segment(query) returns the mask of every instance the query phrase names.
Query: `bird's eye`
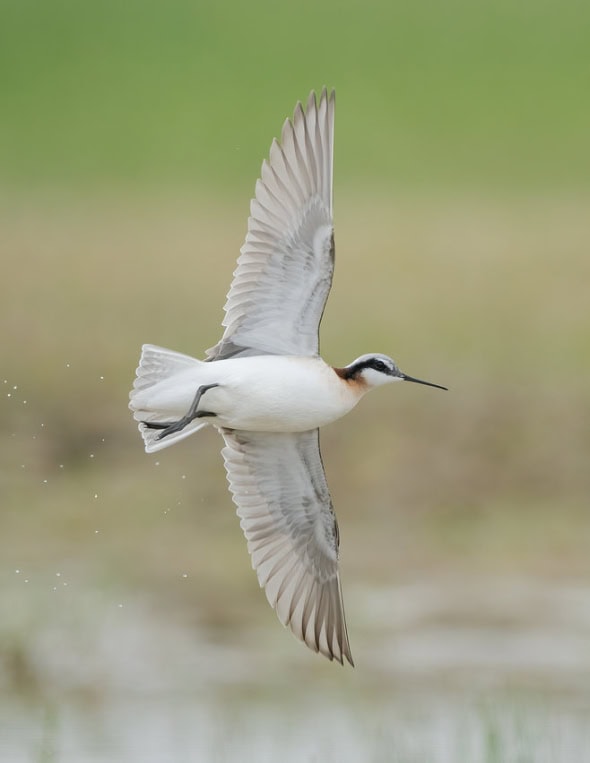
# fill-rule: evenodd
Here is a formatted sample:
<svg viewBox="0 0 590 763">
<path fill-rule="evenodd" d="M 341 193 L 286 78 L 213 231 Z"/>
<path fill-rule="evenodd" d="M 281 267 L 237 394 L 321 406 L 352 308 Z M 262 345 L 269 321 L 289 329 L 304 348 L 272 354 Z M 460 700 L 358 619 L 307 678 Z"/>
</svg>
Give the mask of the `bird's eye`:
<svg viewBox="0 0 590 763">
<path fill-rule="evenodd" d="M 384 362 L 380 360 L 376 360 L 373 365 L 374 369 L 379 371 L 382 372 L 387 372 L 387 367 Z"/>
</svg>

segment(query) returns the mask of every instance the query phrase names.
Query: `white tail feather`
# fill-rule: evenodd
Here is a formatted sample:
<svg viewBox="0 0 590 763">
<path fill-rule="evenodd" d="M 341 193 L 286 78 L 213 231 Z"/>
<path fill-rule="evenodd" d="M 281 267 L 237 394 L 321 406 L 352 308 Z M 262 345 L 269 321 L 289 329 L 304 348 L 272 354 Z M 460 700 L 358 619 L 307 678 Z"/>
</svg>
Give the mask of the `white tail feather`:
<svg viewBox="0 0 590 763">
<path fill-rule="evenodd" d="M 175 351 L 149 344 L 143 344 L 138 368 L 136 372 L 136 377 L 130 397 L 135 393 L 153 386 L 176 373 L 198 366 L 201 362 L 191 357 Z"/>
<path fill-rule="evenodd" d="M 163 430 L 148 427 L 145 422 L 165 422 L 170 420 L 170 413 L 161 411 L 149 405 L 149 389 L 184 371 L 196 367 L 203 362 L 174 351 L 149 344 L 143 345 L 133 387 L 130 393 L 129 407 L 132 411 L 145 445 L 146 452 L 153 453 L 174 444 L 206 426 L 208 423 L 196 419 L 180 431 L 169 435 L 162 439 L 158 439 Z"/>
</svg>

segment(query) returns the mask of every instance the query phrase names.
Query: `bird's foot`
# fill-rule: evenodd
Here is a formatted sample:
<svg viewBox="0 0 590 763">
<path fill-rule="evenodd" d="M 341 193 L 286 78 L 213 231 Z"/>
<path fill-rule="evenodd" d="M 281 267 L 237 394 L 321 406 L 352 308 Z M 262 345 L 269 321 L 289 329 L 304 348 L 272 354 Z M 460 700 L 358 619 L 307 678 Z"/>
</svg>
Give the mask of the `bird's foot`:
<svg viewBox="0 0 590 763">
<path fill-rule="evenodd" d="M 220 385 L 215 383 L 200 386 L 197 391 L 195 397 L 187 414 L 177 421 L 169 422 L 150 422 L 146 421 L 142 422 L 147 427 L 153 429 L 162 429 L 161 433 L 155 439 L 160 440 L 170 435 L 181 431 L 196 418 L 207 416 L 214 416 L 215 414 L 211 412 L 197 410 L 201 398 L 206 391 Z"/>
</svg>

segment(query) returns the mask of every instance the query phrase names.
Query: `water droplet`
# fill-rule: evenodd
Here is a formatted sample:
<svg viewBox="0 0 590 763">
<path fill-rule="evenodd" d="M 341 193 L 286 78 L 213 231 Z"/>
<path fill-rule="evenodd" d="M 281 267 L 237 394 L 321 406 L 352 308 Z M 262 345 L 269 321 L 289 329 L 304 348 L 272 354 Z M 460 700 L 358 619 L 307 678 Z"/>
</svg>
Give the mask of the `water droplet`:
<svg viewBox="0 0 590 763">
<path fill-rule="evenodd" d="M 183 573 L 182 576 L 182 577 L 186 579 L 187 577 L 188 579 L 188 575 L 187 573 Z"/>
<path fill-rule="evenodd" d="M 59 577 L 61 576 L 61 572 L 56 572 L 56 576 Z"/>
<path fill-rule="evenodd" d="M 20 574 L 20 569 L 16 569 L 15 572 L 16 574 Z"/>
</svg>

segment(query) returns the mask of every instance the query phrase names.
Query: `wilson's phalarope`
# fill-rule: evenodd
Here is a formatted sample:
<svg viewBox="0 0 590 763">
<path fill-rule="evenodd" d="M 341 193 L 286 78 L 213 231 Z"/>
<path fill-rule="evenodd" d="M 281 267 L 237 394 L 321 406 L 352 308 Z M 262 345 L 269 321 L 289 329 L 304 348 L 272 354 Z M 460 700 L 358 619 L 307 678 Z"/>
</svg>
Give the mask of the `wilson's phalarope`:
<svg viewBox="0 0 590 763">
<path fill-rule="evenodd" d="M 403 380 L 444 388 L 403 374 L 392 359 L 382 354 L 365 354 L 343 368 L 332 368 L 319 357 L 318 328 L 332 281 L 334 258 L 332 205 L 334 94 L 323 90 L 318 101 L 312 91 L 305 109 L 298 103 L 292 121 L 285 121 L 280 143 L 274 140 L 256 187 L 246 235 L 225 307 L 224 334 L 203 361 L 152 345 L 144 345 L 129 403 L 149 454 L 168 446 L 211 424 L 225 439 L 223 454 L 230 487 L 258 579 L 281 622 L 312 649 L 342 663 L 345 658 L 353 664 L 346 627 L 338 567 L 338 528 L 321 460 L 318 428 L 347 414 L 372 387 Z"/>
</svg>

